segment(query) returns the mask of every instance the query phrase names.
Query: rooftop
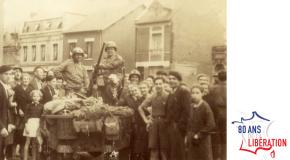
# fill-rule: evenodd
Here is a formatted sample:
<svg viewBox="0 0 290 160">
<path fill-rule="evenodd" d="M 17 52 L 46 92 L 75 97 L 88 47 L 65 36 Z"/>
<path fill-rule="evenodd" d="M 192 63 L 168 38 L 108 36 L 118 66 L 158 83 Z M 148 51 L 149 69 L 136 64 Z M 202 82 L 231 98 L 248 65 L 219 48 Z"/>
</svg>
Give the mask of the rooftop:
<svg viewBox="0 0 290 160">
<path fill-rule="evenodd" d="M 140 7 L 146 7 L 141 3 L 129 3 L 129 4 L 121 6 L 112 6 L 112 7 L 108 5 L 106 8 L 101 9 L 90 15 L 81 22 L 80 23 L 65 31 L 67 33 L 75 32 L 90 31 L 104 30 L 105 29 L 117 22 L 121 19 L 135 10 Z"/>
<path fill-rule="evenodd" d="M 170 8 L 166 7 L 157 0 L 153 0 L 149 5 L 145 11 L 139 16 L 136 22 L 137 24 L 150 23 L 158 22 L 169 21 L 171 18 L 172 14 L 172 10 Z"/>
</svg>

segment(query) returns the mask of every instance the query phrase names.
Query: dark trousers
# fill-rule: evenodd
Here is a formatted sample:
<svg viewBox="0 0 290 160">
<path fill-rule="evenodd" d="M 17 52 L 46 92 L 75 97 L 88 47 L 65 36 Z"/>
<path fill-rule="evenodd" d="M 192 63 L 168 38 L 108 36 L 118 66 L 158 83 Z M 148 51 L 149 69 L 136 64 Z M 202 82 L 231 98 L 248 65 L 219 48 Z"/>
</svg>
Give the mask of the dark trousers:
<svg viewBox="0 0 290 160">
<path fill-rule="evenodd" d="M 8 160 L 12 159 L 13 155 L 13 144 L 9 145 L 7 145 L 5 151 L 5 155 Z"/>
<path fill-rule="evenodd" d="M 16 131 L 15 129 L 14 137 L 13 150 L 16 151 L 16 147 L 19 143 L 20 149 L 20 157 L 23 158 L 24 147 L 26 139 L 27 138 L 23 136 L 23 129 L 17 129 Z M 14 153 L 13 153 L 14 155 L 16 154 Z"/>
<path fill-rule="evenodd" d="M 13 145 L 7 145 L 6 147 L 5 142 L 5 138 L 4 138 L 0 136 L 0 160 L 4 160 L 5 157 L 10 159 L 11 158 L 12 158 L 13 149 Z"/>
<path fill-rule="evenodd" d="M 181 133 L 181 132 L 178 128 L 177 124 L 175 123 L 173 123 L 170 128 L 169 131 L 169 137 L 170 135 L 169 142 L 170 143 L 169 158 L 167 159 L 172 160 L 185 160 L 186 158 L 186 154 L 185 150 L 186 150 L 184 142 L 184 137 Z"/>
<path fill-rule="evenodd" d="M 12 159 L 12 153 L 13 149 L 12 145 L 5 146 L 5 139 L 1 137 L 0 140 L 0 160 L 4 160 L 5 157 L 10 159 L 11 157 Z"/>
<path fill-rule="evenodd" d="M 0 135 L 0 160 L 4 160 L 4 148 L 5 148 L 4 144 L 4 140 Z"/>
<path fill-rule="evenodd" d="M 211 135 L 212 143 L 213 159 L 216 160 L 221 158 L 221 145 L 220 134 L 218 133 L 213 134 Z"/>
</svg>

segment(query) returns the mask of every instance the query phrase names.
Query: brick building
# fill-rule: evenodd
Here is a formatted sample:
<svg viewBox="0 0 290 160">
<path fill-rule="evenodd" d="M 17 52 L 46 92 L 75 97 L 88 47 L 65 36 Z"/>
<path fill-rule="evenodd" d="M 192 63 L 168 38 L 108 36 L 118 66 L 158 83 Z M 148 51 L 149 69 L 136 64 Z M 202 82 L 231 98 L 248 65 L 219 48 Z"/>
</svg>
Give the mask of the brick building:
<svg viewBox="0 0 290 160">
<path fill-rule="evenodd" d="M 84 63 L 87 67 L 88 70 L 92 70 L 92 65 L 96 63 L 101 49 L 102 43 L 108 41 L 115 41 L 118 47 L 118 53 L 124 58 L 126 71 L 128 72 L 135 67 L 135 19 L 144 11 L 145 7 L 143 4 L 133 3 L 124 7 L 110 8 L 106 9 L 97 11 L 96 13 L 89 16 L 81 22 L 68 30 L 64 32 L 64 42 L 63 40 L 64 52 L 63 59 L 67 59 L 70 58 L 70 54 L 72 49 L 76 46 L 83 48 L 86 53 L 87 57 L 85 58 Z"/>
</svg>

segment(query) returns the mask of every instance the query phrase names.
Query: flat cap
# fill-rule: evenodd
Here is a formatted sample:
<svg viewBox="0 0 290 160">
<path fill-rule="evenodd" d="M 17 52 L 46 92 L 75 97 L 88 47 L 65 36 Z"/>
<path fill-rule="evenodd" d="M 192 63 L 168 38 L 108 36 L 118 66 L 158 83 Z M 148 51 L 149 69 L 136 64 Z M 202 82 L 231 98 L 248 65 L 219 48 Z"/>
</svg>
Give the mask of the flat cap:
<svg viewBox="0 0 290 160">
<path fill-rule="evenodd" d="M 21 67 L 17 66 L 16 66 L 12 68 L 14 69 L 12 70 L 21 70 L 19 71 L 23 72 L 23 69 Z"/>
<path fill-rule="evenodd" d="M 182 77 L 181 73 L 180 73 L 176 71 L 170 71 L 169 74 L 170 75 L 175 77 L 178 81 L 182 81 Z"/>
<path fill-rule="evenodd" d="M 0 74 L 2 74 L 13 69 L 11 66 L 7 65 L 3 65 L 1 66 L 0 67 Z"/>
</svg>

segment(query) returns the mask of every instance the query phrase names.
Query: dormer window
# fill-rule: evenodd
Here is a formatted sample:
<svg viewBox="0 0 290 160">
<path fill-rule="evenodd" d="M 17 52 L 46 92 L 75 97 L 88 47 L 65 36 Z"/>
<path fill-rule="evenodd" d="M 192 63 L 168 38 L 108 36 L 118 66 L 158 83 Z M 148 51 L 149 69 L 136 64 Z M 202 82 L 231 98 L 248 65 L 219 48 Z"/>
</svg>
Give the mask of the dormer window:
<svg viewBox="0 0 290 160">
<path fill-rule="evenodd" d="M 57 26 L 58 29 L 61 29 L 62 27 L 62 22 L 59 22 Z"/>
<path fill-rule="evenodd" d="M 35 31 L 39 31 L 40 29 L 40 24 L 37 24 L 35 27 Z"/>
<path fill-rule="evenodd" d="M 30 28 L 29 26 L 26 26 L 23 31 L 24 32 L 29 32 Z"/>
<path fill-rule="evenodd" d="M 47 26 L 46 28 L 48 31 L 51 27 L 51 23 L 49 23 L 51 22 L 47 23 Z"/>
</svg>

